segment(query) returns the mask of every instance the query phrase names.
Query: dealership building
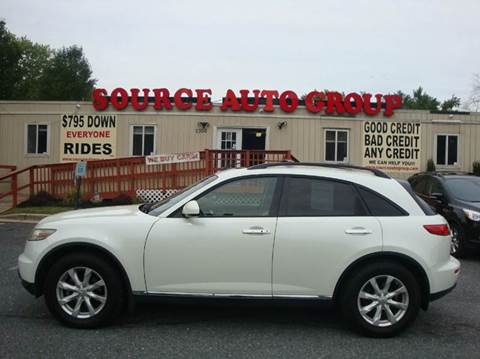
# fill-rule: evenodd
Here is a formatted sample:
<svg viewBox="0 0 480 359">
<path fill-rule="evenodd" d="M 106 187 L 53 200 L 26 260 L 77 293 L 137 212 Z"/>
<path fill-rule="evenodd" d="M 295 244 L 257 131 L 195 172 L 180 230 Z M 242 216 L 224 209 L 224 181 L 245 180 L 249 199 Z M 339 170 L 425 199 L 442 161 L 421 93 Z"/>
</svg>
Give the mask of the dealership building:
<svg viewBox="0 0 480 359">
<path fill-rule="evenodd" d="M 480 113 L 454 112 L 447 113 L 402 109 L 397 102 L 386 115 L 385 103 L 380 104 L 376 113 L 362 109 L 354 101 L 362 99 L 358 95 L 347 102 L 333 104 L 316 102 L 306 103 L 288 95 L 271 100 L 255 97 L 236 98 L 226 96 L 218 103 L 212 103 L 205 93 L 190 97 L 193 91 L 185 91 L 181 96 L 163 98 L 145 97 L 143 107 L 128 94 L 128 100 L 122 101 L 116 92 L 98 99 L 104 103 L 56 101 L 0 101 L 0 165 L 13 165 L 19 169 L 34 165 L 63 162 L 200 151 L 206 149 L 239 150 L 289 150 L 296 159 L 303 161 L 342 163 L 379 168 L 398 178 L 405 178 L 418 171 L 424 171 L 428 160 L 433 159 L 437 169 L 471 171 L 473 162 L 480 159 Z"/>
</svg>

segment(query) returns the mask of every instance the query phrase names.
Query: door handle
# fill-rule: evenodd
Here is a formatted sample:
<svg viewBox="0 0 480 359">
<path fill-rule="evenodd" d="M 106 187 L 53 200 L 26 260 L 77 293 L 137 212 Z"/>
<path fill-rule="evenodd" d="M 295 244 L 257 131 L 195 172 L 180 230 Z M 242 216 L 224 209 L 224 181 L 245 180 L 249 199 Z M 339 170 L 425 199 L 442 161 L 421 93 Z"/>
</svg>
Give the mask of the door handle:
<svg viewBox="0 0 480 359">
<path fill-rule="evenodd" d="M 354 228 L 346 229 L 345 232 L 346 234 L 357 235 L 362 235 L 371 234 L 372 232 L 371 230 L 361 227 L 352 227 Z"/>
<path fill-rule="evenodd" d="M 244 229 L 242 232 L 245 234 L 251 234 L 260 235 L 269 234 L 271 233 L 269 229 L 266 229 L 262 227 L 251 227 L 247 229 Z"/>
</svg>

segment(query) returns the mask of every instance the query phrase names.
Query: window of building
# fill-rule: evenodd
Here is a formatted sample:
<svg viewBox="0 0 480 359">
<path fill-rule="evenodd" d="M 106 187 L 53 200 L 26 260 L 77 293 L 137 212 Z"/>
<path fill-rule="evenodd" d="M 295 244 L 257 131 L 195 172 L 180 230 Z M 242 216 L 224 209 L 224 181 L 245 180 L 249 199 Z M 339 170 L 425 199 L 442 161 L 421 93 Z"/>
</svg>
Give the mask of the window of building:
<svg viewBox="0 0 480 359">
<path fill-rule="evenodd" d="M 348 161 L 348 131 L 346 130 L 327 129 L 325 132 L 325 161 L 340 162 L 344 162 Z"/>
<path fill-rule="evenodd" d="M 134 125 L 132 131 L 132 156 L 145 156 L 150 155 L 155 152 L 155 126 L 149 125 Z"/>
<path fill-rule="evenodd" d="M 27 124 L 27 154 L 44 154 L 48 153 L 48 124 Z"/>
<path fill-rule="evenodd" d="M 360 198 L 357 192 L 353 186 L 347 183 L 335 181 L 302 177 L 291 177 L 286 179 L 284 187 L 284 192 L 282 196 L 281 213 L 282 216 L 362 216 L 367 214 Z"/>
<path fill-rule="evenodd" d="M 262 217 L 271 216 L 272 206 L 277 178 L 273 177 L 259 177 L 255 178 L 249 178 L 232 181 L 218 187 L 201 197 L 197 201 L 201 211 L 201 216 L 210 217 Z"/>
<path fill-rule="evenodd" d="M 447 166 L 457 165 L 458 161 L 458 135 L 444 134 L 436 135 L 436 164 L 439 165 L 449 165 Z"/>
</svg>

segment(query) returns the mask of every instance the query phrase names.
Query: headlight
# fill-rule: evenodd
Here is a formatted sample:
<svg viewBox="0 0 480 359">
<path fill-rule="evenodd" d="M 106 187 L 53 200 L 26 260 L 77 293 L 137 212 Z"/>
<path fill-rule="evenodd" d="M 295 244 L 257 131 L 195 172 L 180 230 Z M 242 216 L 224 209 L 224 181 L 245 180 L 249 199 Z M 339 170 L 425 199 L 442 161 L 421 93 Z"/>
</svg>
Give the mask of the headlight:
<svg viewBox="0 0 480 359">
<path fill-rule="evenodd" d="M 478 212 L 466 209 L 463 209 L 463 211 L 466 217 L 471 220 L 476 222 L 479 221 L 480 221 L 480 212 Z"/>
<path fill-rule="evenodd" d="M 55 229 L 34 229 L 31 236 L 30 241 L 37 241 L 46 239 L 48 237 L 56 231 Z"/>
</svg>

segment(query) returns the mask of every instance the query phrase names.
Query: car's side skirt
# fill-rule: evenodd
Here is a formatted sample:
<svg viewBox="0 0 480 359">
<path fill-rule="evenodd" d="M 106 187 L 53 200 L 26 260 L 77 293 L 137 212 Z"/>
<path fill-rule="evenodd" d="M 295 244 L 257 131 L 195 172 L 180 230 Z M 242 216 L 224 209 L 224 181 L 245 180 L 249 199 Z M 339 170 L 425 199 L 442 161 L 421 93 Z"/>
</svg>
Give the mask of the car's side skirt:
<svg viewBox="0 0 480 359">
<path fill-rule="evenodd" d="M 296 300 L 294 299 L 303 300 L 322 300 L 328 301 L 332 299 L 332 297 L 325 296 L 307 295 L 273 295 L 251 294 L 244 294 L 222 293 L 198 293 L 176 292 L 150 292 L 134 291 L 133 294 L 134 296 L 145 297 L 167 297 L 176 298 L 174 297 L 182 298 L 219 298 L 234 299 L 236 298 L 241 299 L 289 299 Z"/>
</svg>

